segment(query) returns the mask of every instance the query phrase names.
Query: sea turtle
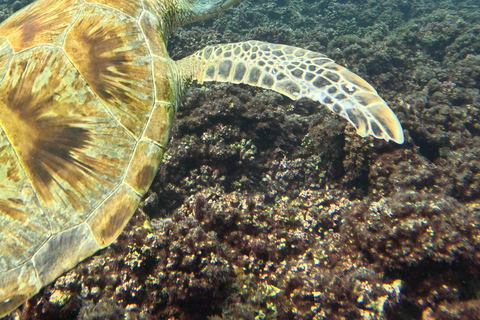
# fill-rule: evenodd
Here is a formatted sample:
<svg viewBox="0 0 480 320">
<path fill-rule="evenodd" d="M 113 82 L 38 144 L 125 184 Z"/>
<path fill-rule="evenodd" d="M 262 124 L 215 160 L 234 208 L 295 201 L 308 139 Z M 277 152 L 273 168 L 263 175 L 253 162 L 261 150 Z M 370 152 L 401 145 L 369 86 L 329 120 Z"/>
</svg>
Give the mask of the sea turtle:
<svg viewBox="0 0 480 320">
<path fill-rule="evenodd" d="M 209 46 L 179 61 L 170 60 L 166 48 L 166 37 L 178 26 L 210 17 L 230 7 L 240 0 L 37 0 L 2 23 L 0 27 L 0 316 L 8 313 L 80 261 L 112 243 L 123 229 L 152 182 L 166 148 L 178 101 L 192 82 L 217 81 L 248 84 L 277 91 L 295 100 L 306 97 L 318 101 L 353 124 L 361 136 L 373 135 L 377 138 L 403 143 L 403 133 L 400 123 L 384 101 L 368 83 L 322 54 L 290 46 L 254 41 Z"/>
</svg>

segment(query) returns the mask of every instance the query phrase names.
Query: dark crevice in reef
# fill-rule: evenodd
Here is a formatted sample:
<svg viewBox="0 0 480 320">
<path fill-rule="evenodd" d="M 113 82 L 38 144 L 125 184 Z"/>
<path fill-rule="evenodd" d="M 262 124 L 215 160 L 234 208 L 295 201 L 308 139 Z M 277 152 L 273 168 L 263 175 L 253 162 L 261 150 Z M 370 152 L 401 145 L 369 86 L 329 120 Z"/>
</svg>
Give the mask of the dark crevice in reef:
<svg viewBox="0 0 480 320">
<path fill-rule="evenodd" d="M 436 141 L 434 141 L 430 138 L 423 134 L 419 132 L 415 132 L 409 131 L 410 135 L 420 150 L 420 154 L 430 161 L 430 162 L 434 162 L 440 155 L 440 149 L 441 145 Z"/>
</svg>

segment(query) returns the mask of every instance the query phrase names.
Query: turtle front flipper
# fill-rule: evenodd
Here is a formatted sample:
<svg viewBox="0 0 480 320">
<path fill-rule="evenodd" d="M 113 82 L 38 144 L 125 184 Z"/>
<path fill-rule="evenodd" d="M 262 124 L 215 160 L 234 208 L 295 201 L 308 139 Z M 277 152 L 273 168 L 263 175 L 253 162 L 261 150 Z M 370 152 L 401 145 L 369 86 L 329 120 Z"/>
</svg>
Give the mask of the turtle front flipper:
<svg viewBox="0 0 480 320">
<path fill-rule="evenodd" d="M 303 49 L 290 46 L 274 44 L 257 41 L 235 43 L 209 46 L 177 62 L 178 67 L 185 77 L 192 78 L 200 83 L 207 81 L 242 83 L 273 90 L 285 95 L 294 100 L 306 97 L 322 103 L 335 113 L 347 119 L 356 129 L 358 134 L 363 137 L 370 135 L 380 139 L 392 140 L 401 145 L 404 141 L 402 128 L 396 116 L 371 85 L 361 78 L 322 54 Z"/>
</svg>

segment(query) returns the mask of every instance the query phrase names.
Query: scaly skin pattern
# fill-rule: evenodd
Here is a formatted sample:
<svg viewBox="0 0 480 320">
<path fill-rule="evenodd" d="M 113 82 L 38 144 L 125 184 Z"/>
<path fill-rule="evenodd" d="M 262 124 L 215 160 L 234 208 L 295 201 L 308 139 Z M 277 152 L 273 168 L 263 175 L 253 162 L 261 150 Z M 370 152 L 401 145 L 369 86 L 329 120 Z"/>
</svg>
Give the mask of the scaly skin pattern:
<svg viewBox="0 0 480 320">
<path fill-rule="evenodd" d="M 308 98 L 320 102 L 332 111 L 346 119 L 357 129 L 357 133 L 363 137 L 371 135 L 379 139 L 392 140 L 400 144 L 404 142 L 404 138 L 402 128 L 397 118 L 371 85 L 361 78 L 322 54 L 295 47 L 268 43 L 257 41 L 209 46 L 178 62 L 179 68 L 183 70 L 187 70 L 192 77 L 199 82 L 210 81 L 242 83 L 273 90 L 287 96 L 292 99 Z"/>
</svg>

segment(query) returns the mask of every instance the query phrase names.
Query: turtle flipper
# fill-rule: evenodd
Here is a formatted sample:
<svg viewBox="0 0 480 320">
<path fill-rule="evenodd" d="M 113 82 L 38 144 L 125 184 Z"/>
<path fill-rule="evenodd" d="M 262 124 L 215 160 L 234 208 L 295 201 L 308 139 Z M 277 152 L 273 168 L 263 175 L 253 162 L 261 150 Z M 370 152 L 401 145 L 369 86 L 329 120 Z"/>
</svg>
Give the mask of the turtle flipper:
<svg viewBox="0 0 480 320">
<path fill-rule="evenodd" d="M 357 133 L 363 137 L 370 135 L 380 139 L 392 140 L 400 144 L 404 142 L 402 127 L 395 115 L 371 85 L 361 78 L 322 54 L 303 49 L 290 46 L 274 44 L 257 41 L 244 42 L 209 46 L 178 62 L 177 65 L 183 73 L 199 82 L 210 81 L 242 83 L 274 90 L 295 100 L 306 97 L 322 103 L 335 113 L 347 119 L 357 129 Z"/>
</svg>

